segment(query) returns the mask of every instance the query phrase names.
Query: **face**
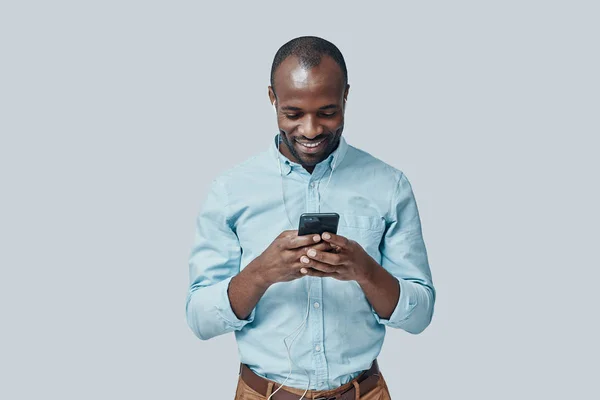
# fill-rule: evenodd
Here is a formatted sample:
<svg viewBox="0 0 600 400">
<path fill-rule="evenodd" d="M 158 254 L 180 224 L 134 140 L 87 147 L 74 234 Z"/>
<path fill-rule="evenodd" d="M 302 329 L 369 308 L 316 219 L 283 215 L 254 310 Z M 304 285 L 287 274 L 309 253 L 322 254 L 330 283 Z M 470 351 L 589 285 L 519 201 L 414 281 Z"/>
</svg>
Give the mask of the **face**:
<svg viewBox="0 0 600 400">
<path fill-rule="evenodd" d="M 307 70 L 300 65 L 295 56 L 288 57 L 277 69 L 274 76 L 275 93 L 269 85 L 269 97 L 277 109 L 277 121 L 282 140 L 285 145 L 280 148 L 281 153 L 291 160 L 300 164 L 311 173 L 315 165 L 329 156 L 337 147 L 343 130 L 344 120 L 344 100 L 348 93 L 349 85 L 344 86 L 343 75 L 341 69 L 331 57 L 324 55 L 319 65 Z"/>
</svg>

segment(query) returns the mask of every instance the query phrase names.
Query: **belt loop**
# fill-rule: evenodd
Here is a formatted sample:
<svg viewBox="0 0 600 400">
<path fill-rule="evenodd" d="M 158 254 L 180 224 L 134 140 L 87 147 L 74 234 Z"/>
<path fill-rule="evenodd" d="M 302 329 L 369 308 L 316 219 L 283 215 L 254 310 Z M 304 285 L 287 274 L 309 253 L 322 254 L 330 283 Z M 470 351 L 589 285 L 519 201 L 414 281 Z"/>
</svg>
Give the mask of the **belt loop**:
<svg viewBox="0 0 600 400">
<path fill-rule="evenodd" d="M 355 389 L 355 400 L 360 400 L 360 387 L 357 381 L 355 380 L 353 380 L 353 384 Z"/>
<path fill-rule="evenodd" d="M 267 400 L 268 399 L 270 395 L 271 396 L 273 389 L 273 382 L 269 382 L 268 384 L 266 396 Z"/>
</svg>

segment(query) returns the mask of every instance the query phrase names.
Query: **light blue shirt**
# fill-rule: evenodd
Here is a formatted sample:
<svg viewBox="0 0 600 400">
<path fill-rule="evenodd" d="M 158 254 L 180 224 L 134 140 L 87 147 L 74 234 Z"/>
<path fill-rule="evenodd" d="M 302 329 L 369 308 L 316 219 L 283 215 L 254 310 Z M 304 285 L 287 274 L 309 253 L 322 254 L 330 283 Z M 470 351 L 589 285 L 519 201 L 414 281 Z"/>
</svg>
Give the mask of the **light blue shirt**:
<svg viewBox="0 0 600 400">
<path fill-rule="evenodd" d="M 328 158 L 319 163 L 311 175 L 300 165 L 289 160 L 277 150 L 277 134 L 267 150 L 231 168 L 215 179 L 197 218 L 196 233 L 189 260 L 190 285 L 186 303 L 187 323 L 196 336 L 204 340 L 230 332 L 235 333 L 240 359 L 259 375 L 283 384 L 289 372 L 289 361 L 283 340 L 306 319 L 308 305 L 308 320 L 291 347 L 292 372 L 285 385 L 305 390 L 309 382 L 305 370 L 310 373 L 310 390 L 329 390 L 345 384 L 370 367 L 382 348 L 386 327 L 398 328 L 414 334 L 420 333 L 430 324 L 434 307 L 435 293 L 417 207 L 410 183 L 402 172 L 367 153 L 348 144 L 342 136 L 338 147 Z M 400 298 L 389 319 L 379 318 L 357 282 L 307 276 L 288 282 L 279 282 L 269 287 L 246 320 L 239 320 L 232 310 L 227 291 L 230 280 L 265 250 L 283 230 L 298 229 L 299 215 L 304 212 L 337 212 L 340 216 L 338 234 L 358 242 L 370 256 L 400 281 Z M 335 162 L 329 185 L 325 188 L 329 179 L 334 158 Z M 282 182 L 285 195 L 285 208 L 282 198 Z M 289 346 L 294 336 L 290 336 L 286 341 Z M 310 300 L 306 302 L 310 283 Z"/>
</svg>

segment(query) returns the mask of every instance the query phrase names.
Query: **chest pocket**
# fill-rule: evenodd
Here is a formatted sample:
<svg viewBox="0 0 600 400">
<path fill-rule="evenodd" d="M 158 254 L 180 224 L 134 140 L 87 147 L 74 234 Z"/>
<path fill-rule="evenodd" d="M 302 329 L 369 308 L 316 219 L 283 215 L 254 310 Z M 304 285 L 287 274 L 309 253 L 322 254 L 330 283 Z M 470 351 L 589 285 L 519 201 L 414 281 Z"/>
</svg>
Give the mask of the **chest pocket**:
<svg viewBox="0 0 600 400">
<path fill-rule="evenodd" d="M 379 246 L 385 230 L 385 222 L 384 217 L 368 216 L 340 213 L 340 218 L 338 228 L 338 234 L 359 243 L 367 253 L 376 260 L 380 260 Z"/>
</svg>

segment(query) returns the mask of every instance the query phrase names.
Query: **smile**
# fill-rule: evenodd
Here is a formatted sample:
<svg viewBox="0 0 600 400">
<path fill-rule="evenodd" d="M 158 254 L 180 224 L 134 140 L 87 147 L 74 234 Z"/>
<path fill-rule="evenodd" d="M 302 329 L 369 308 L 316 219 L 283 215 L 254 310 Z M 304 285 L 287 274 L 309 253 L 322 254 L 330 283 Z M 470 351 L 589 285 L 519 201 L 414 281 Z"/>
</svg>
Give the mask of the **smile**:
<svg viewBox="0 0 600 400">
<path fill-rule="evenodd" d="M 300 148 L 300 151 L 304 153 L 305 154 L 313 154 L 321 152 L 324 148 L 326 143 L 329 142 L 325 139 L 323 139 L 318 142 L 312 143 L 307 143 L 297 142 Z"/>
<path fill-rule="evenodd" d="M 321 144 L 324 140 L 322 140 L 316 143 L 307 143 L 297 142 L 299 143 L 303 146 L 309 148 L 314 148 Z"/>
</svg>

